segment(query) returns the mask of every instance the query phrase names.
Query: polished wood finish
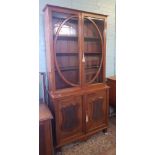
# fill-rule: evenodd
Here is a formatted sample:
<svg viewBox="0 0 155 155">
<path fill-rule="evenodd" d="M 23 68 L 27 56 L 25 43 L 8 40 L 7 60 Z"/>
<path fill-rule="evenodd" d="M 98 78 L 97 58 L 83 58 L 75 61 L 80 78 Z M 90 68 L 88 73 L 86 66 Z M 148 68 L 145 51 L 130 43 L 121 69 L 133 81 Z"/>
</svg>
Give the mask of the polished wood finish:
<svg viewBox="0 0 155 155">
<path fill-rule="evenodd" d="M 107 80 L 111 80 L 116 82 L 116 76 L 111 76 L 107 78 Z"/>
<path fill-rule="evenodd" d="M 50 111 L 47 106 L 48 105 L 46 105 L 42 103 L 39 106 L 39 155 L 53 155 L 53 149 L 52 134 L 51 119 L 53 119 L 53 117 Z"/>
<path fill-rule="evenodd" d="M 116 107 L 116 76 L 110 76 L 112 77 L 108 77 L 107 80 L 107 84 L 110 88 L 109 93 L 109 104 L 115 107 Z"/>
<path fill-rule="evenodd" d="M 46 104 L 42 103 L 40 103 L 39 106 L 39 121 L 50 120 L 48 119 L 53 119 L 53 117 L 51 113 Z"/>
<path fill-rule="evenodd" d="M 94 130 L 99 127 L 106 127 L 106 121 L 107 117 L 106 116 L 107 114 L 106 109 L 107 111 L 106 98 L 106 91 L 104 90 L 100 90 L 102 91 L 98 91 L 88 94 L 86 98 L 87 98 L 88 114 L 89 118 L 88 116 L 87 131 L 91 131 Z"/>
<path fill-rule="evenodd" d="M 47 64 L 49 87 L 49 91 L 51 110 L 54 112 L 55 124 L 56 143 L 55 141 L 56 149 L 67 143 L 77 140 L 82 140 L 86 139 L 93 134 L 104 129 L 107 129 L 108 125 L 108 115 L 109 93 L 109 88 L 106 84 L 105 76 L 106 38 L 106 15 L 95 14 L 87 12 L 59 7 L 55 6 L 47 5 L 44 10 L 45 14 L 45 25 L 46 47 Z"/>
<path fill-rule="evenodd" d="M 92 15 L 93 13 L 94 17 L 99 17 L 103 18 L 103 17 L 107 18 L 108 16 L 109 15 L 105 15 L 97 13 L 96 13 L 88 12 L 81 10 L 79 10 L 75 9 L 77 10 L 70 8 L 62 7 L 48 4 L 44 7 L 43 12 L 44 10 L 44 13 L 47 8 L 51 8 L 51 10 L 56 11 L 60 10 L 58 11 L 61 12 L 69 12 L 69 14 L 71 10 L 73 13 L 76 12 L 81 12 L 89 14 L 90 13 Z"/>
<path fill-rule="evenodd" d="M 57 109 L 56 116 L 56 122 L 60 122 L 58 123 L 56 123 L 57 139 L 57 143 L 62 143 L 68 139 L 73 138 L 71 137 L 79 136 L 83 134 L 82 121 L 82 111 L 83 107 L 82 102 L 82 97 L 78 96 L 71 96 L 68 98 L 69 97 L 62 99 L 58 99 L 60 100 L 55 101 L 55 105 Z"/>
</svg>

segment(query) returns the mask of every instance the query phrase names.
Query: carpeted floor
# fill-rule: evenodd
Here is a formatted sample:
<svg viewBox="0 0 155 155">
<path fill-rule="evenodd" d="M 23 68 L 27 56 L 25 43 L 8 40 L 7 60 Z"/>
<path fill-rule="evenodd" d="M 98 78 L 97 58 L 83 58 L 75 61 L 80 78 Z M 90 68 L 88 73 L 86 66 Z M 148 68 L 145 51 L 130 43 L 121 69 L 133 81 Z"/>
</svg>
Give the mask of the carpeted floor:
<svg viewBox="0 0 155 155">
<path fill-rule="evenodd" d="M 116 119 L 115 117 L 111 117 L 109 120 L 109 124 L 108 131 L 105 135 L 103 132 L 99 132 L 94 135 L 91 137 L 86 141 L 81 142 L 77 142 L 66 145 L 63 147 L 62 148 L 61 152 L 57 152 L 57 154 L 55 155 L 115 155 L 116 153 Z"/>
</svg>

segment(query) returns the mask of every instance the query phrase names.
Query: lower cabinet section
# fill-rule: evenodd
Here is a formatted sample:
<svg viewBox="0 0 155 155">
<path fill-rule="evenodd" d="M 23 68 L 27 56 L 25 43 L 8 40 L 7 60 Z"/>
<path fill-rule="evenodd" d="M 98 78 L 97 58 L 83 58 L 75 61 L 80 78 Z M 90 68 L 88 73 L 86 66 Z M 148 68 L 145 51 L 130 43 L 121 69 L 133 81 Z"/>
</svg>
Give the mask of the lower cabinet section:
<svg viewBox="0 0 155 155">
<path fill-rule="evenodd" d="M 102 90 L 87 92 L 81 95 L 74 95 L 69 97 L 65 97 L 58 99 L 54 101 L 55 109 L 55 113 L 56 139 L 56 147 L 59 147 L 65 144 L 73 141 L 87 138 L 90 135 L 100 130 L 105 129 L 107 128 L 108 122 L 108 89 L 104 89 Z"/>
</svg>

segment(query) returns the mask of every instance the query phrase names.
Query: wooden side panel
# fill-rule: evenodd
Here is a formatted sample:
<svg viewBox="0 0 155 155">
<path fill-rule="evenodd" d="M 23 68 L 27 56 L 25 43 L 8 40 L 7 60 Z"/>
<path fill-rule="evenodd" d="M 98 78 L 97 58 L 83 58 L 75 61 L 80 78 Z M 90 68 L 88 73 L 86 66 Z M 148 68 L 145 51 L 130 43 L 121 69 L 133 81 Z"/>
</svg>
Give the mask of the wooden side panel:
<svg viewBox="0 0 155 155">
<path fill-rule="evenodd" d="M 109 93 L 109 104 L 115 107 L 116 107 L 116 80 L 107 79 L 109 80 L 107 80 L 107 84 L 110 88 Z"/>
<path fill-rule="evenodd" d="M 52 13 L 50 8 L 47 8 L 45 11 L 45 35 L 46 51 L 46 57 L 47 65 L 46 63 L 48 75 L 49 86 L 49 90 L 55 91 L 55 80 L 54 65 L 54 56 L 52 52 L 53 50 L 53 42 L 52 31 L 51 26 L 52 28 L 52 23 L 51 16 L 52 18 Z"/>
<path fill-rule="evenodd" d="M 39 155 L 52 155 L 53 153 L 53 147 L 52 140 L 51 129 L 51 125 L 50 120 L 48 120 L 40 122 L 39 127 Z"/>
<path fill-rule="evenodd" d="M 44 154 L 46 151 L 46 147 L 44 141 L 45 143 L 45 131 L 44 124 L 40 124 L 39 127 L 39 155 L 44 155 Z"/>
</svg>

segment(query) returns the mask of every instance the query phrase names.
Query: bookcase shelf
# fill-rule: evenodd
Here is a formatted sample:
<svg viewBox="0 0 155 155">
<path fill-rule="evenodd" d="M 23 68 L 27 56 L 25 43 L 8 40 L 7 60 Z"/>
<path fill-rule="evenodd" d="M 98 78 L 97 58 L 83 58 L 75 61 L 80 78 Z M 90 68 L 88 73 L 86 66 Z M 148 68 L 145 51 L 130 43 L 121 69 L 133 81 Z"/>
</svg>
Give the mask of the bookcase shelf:
<svg viewBox="0 0 155 155">
<path fill-rule="evenodd" d="M 92 37 L 84 37 L 84 41 L 100 41 L 100 38 Z"/>
<path fill-rule="evenodd" d="M 74 56 L 75 55 L 76 56 L 80 53 L 78 52 L 57 52 L 56 55 L 58 56 L 62 56 L 73 55 Z M 88 55 L 93 55 L 91 56 L 96 55 L 102 55 L 102 52 L 85 52 L 83 53 L 87 56 Z"/>
<path fill-rule="evenodd" d="M 59 56 L 66 56 L 71 55 L 76 56 L 80 53 L 76 52 L 57 52 L 56 55 Z"/>
<path fill-rule="evenodd" d="M 85 55 L 102 55 L 102 52 L 84 52 Z"/>
<path fill-rule="evenodd" d="M 66 40 L 71 41 L 78 40 L 78 36 L 72 35 L 58 35 L 57 38 L 57 40 Z M 88 37 L 90 36 L 86 37 L 84 37 L 84 41 L 100 41 L 100 38 L 94 37 L 90 37 L 92 36 Z M 54 39 L 56 37 L 54 34 Z"/>
<path fill-rule="evenodd" d="M 79 68 L 75 66 L 72 66 L 68 67 L 60 67 L 60 70 L 63 71 L 72 71 L 77 70 L 75 71 L 79 70 Z M 57 71 L 56 69 L 55 71 Z"/>
</svg>

